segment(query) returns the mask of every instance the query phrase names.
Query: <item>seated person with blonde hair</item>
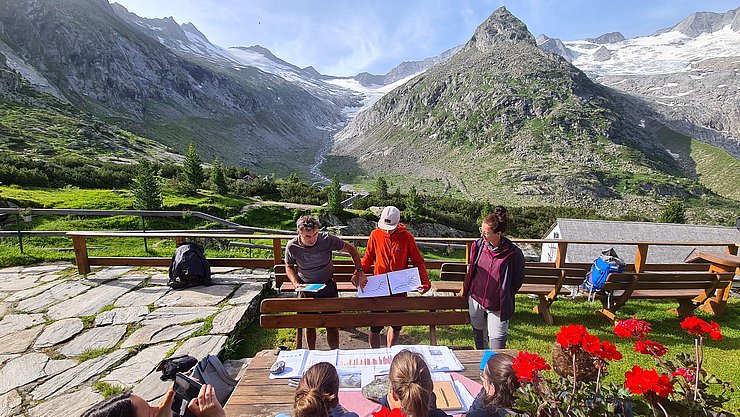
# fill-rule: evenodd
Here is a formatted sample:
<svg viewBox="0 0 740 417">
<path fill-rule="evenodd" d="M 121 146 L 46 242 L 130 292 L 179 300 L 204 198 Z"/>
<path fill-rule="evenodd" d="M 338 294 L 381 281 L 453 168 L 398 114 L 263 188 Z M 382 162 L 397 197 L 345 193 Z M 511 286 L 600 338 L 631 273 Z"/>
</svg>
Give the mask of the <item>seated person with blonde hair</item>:
<svg viewBox="0 0 740 417">
<path fill-rule="evenodd" d="M 340 383 L 339 376 L 334 366 L 326 362 L 321 362 L 315 364 L 308 369 L 301 379 L 295 392 L 294 405 L 294 417 L 358 417 L 357 413 L 349 412 L 340 405 L 338 396 Z"/>
</svg>

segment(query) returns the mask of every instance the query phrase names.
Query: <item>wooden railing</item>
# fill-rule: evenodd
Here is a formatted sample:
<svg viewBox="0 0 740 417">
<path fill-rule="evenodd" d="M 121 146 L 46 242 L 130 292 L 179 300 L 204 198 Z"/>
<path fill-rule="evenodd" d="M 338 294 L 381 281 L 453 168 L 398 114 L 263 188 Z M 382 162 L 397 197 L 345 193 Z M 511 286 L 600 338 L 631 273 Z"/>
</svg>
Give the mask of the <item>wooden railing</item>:
<svg viewBox="0 0 740 417">
<path fill-rule="evenodd" d="M 252 234 L 232 232 L 173 231 L 141 232 L 109 231 L 70 231 L 65 234 L 72 238 L 78 270 L 82 274 L 90 273 L 90 266 L 128 265 L 133 266 L 168 266 L 170 258 L 144 257 L 89 257 L 87 249 L 87 238 L 141 238 L 174 239 L 177 244 L 184 242 L 189 238 L 207 239 L 254 240 L 272 240 L 273 258 L 208 258 L 212 266 L 264 267 L 268 268 L 283 262 L 283 247 L 288 240 L 294 238 L 295 234 Z M 647 242 L 597 241 L 544 239 L 511 239 L 516 243 L 538 244 L 549 243 L 557 243 L 557 256 L 554 262 L 548 263 L 537 262 L 533 264 L 563 268 L 588 268 L 589 264 L 566 262 L 568 246 L 572 244 L 587 244 L 600 246 L 627 245 L 636 247 L 635 262 L 628 267 L 636 272 L 645 272 L 654 268 L 646 262 L 650 246 L 717 247 L 726 253 L 736 255 L 738 251 L 738 242 Z M 467 258 L 474 238 L 416 237 L 418 243 L 443 243 L 459 245 L 466 245 L 466 257 L 458 260 L 464 263 Z M 344 240 L 355 244 L 367 242 L 368 236 L 341 236 Z M 426 266 L 430 269 L 439 269 L 442 263 L 450 261 L 427 259 Z M 676 263 L 675 269 L 680 271 L 682 263 Z"/>
</svg>

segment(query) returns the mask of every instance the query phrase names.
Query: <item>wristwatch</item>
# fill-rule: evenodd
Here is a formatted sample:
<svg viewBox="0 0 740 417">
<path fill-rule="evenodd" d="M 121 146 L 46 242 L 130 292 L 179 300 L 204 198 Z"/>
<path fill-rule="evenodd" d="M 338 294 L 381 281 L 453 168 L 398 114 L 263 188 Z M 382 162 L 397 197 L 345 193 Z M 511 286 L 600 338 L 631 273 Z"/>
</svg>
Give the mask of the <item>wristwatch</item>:
<svg viewBox="0 0 740 417">
<path fill-rule="evenodd" d="M 355 271 L 358 272 L 364 272 L 364 268 L 361 266 L 357 267 L 355 267 Z"/>
</svg>

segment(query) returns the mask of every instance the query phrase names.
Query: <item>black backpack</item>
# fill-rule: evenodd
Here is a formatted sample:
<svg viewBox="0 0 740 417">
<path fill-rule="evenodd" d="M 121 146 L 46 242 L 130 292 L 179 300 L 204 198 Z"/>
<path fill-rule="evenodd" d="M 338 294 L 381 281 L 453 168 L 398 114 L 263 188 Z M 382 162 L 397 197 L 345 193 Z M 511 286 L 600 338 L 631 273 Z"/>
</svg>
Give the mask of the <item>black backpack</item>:
<svg viewBox="0 0 740 417">
<path fill-rule="evenodd" d="M 200 285 L 211 285 L 211 277 L 210 266 L 204 255 L 204 250 L 202 246 L 196 243 L 185 243 L 177 248 L 173 256 L 169 270 L 169 280 L 168 284 L 171 288 L 176 289 L 190 287 Z"/>
</svg>

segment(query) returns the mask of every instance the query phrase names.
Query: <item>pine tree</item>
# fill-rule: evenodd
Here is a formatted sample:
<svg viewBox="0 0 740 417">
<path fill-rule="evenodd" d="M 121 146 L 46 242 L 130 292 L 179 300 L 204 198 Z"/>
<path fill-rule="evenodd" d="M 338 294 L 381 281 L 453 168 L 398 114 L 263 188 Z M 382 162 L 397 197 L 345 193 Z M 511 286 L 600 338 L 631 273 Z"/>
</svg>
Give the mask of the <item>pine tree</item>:
<svg viewBox="0 0 740 417">
<path fill-rule="evenodd" d="M 162 194 L 162 188 L 160 178 L 156 175 L 155 170 L 151 163 L 146 160 L 140 160 L 137 173 L 133 180 L 132 192 L 134 196 L 134 208 L 141 210 L 158 210 L 162 208 L 163 199 Z"/>
<path fill-rule="evenodd" d="M 388 199 L 389 195 L 388 190 L 388 185 L 384 178 L 382 176 L 377 179 L 375 186 L 375 189 L 376 193 L 381 200 L 385 200 Z"/>
<path fill-rule="evenodd" d="M 406 209 L 404 213 L 410 221 L 415 221 L 419 219 L 421 215 L 422 208 L 420 198 L 414 185 L 412 185 L 407 196 L 405 201 Z"/>
<path fill-rule="evenodd" d="M 214 191 L 221 195 L 226 195 L 228 192 L 228 188 L 223 169 L 217 158 L 213 164 L 213 168 L 211 172 L 211 181 Z"/>
<path fill-rule="evenodd" d="M 192 194 L 195 194 L 205 180 L 205 177 L 202 166 L 202 162 L 191 142 L 189 145 L 187 154 L 183 164 L 183 173 L 185 177 L 185 181 L 184 182 L 188 192 Z"/>
<path fill-rule="evenodd" d="M 338 214 L 343 212 L 342 201 L 342 193 L 340 185 L 335 173 L 332 178 L 332 182 L 327 191 L 327 207 L 329 212 L 334 214 Z"/>
<path fill-rule="evenodd" d="M 667 223 L 677 223 L 682 224 L 686 222 L 685 211 L 685 206 L 681 201 L 675 200 L 670 202 L 661 215 L 660 222 Z"/>
</svg>

